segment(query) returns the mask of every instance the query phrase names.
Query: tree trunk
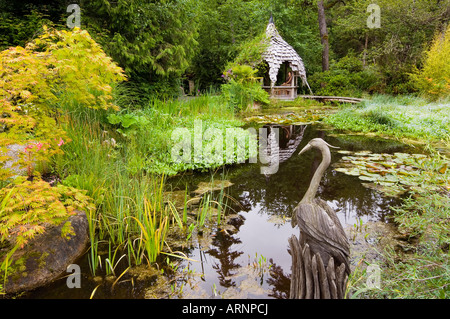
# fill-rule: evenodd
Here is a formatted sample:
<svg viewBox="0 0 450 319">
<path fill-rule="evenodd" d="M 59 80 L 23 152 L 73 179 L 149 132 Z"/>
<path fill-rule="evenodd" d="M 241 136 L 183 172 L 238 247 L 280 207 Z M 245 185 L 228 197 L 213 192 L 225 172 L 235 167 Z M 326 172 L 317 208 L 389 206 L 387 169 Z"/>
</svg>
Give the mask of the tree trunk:
<svg viewBox="0 0 450 319">
<path fill-rule="evenodd" d="M 324 4 L 323 0 L 322 0 L 318 2 L 318 16 L 319 28 L 322 46 L 323 46 L 322 55 L 322 70 L 325 71 L 329 70 L 329 45 L 327 29 L 325 13 Z"/>
<path fill-rule="evenodd" d="M 366 58 L 367 54 L 368 42 L 368 34 L 366 33 L 365 37 L 365 41 L 363 55 L 363 66 L 366 67 Z"/>
</svg>

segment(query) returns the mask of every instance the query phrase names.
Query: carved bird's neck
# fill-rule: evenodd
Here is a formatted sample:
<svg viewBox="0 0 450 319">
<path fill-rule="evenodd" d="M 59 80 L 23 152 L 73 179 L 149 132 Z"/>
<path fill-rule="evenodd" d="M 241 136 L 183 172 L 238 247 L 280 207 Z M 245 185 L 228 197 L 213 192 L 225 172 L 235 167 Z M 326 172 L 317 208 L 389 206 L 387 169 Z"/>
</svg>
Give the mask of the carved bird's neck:
<svg viewBox="0 0 450 319">
<path fill-rule="evenodd" d="M 320 152 L 321 150 L 322 160 L 320 164 L 316 170 L 314 174 L 309 187 L 302 200 L 301 199 L 301 203 L 311 203 L 313 200 L 315 196 L 318 189 L 318 187 L 323 176 L 331 161 L 331 157 L 330 152 L 327 146 L 323 146 L 319 148 Z"/>
</svg>

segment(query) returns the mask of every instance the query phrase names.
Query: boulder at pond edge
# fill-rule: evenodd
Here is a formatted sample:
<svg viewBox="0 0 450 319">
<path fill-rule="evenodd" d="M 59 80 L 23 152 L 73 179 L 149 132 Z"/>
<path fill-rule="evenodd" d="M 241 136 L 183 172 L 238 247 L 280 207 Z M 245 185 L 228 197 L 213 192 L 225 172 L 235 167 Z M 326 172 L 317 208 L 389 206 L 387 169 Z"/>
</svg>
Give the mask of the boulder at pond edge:
<svg viewBox="0 0 450 319">
<path fill-rule="evenodd" d="M 38 235 L 27 243 L 22 249 L 17 249 L 11 257 L 12 263 L 8 272 L 8 278 L 3 290 L 8 294 L 12 294 L 30 290 L 43 286 L 52 282 L 62 275 L 66 273 L 67 266 L 75 262 L 79 257 L 85 253 L 89 240 L 88 231 L 89 227 L 87 218 L 85 213 L 81 211 L 76 211 L 76 214 L 71 216 L 65 221 L 56 226 L 48 226 L 44 233 Z M 65 238 L 62 234 L 62 228 L 67 221 L 70 222 L 75 234 Z"/>
</svg>

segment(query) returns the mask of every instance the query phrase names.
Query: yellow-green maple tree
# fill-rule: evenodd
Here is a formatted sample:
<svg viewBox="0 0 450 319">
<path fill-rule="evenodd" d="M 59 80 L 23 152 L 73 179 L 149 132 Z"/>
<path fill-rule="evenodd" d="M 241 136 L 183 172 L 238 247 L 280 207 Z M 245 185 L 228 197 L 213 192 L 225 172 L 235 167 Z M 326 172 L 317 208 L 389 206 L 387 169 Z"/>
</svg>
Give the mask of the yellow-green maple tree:
<svg viewBox="0 0 450 319">
<path fill-rule="evenodd" d="M 4 188 L 0 189 L 0 232 L 0 243 L 8 239 L 10 235 L 14 235 L 14 244 L 22 248 L 27 244 L 29 240 L 44 232 L 46 227 L 50 225 L 58 225 L 65 221 L 67 222 L 66 229 L 69 233 L 61 235 L 74 235 L 73 230 L 67 218 L 78 210 L 90 211 L 95 209 L 93 201 L 89 196 L 85 195 L 86 191 L 77 190 L 77 189 L 60 184 L 54 187 L 44 181 L 39 179 L 31 181 L 25 180 L 25 177 L 19 177 L 15 181 Z"/>
<path fill-rule="evenodd" d="M 59 100 L 70 95 L 70 101 L 84 107 L 99 109 L 117 108 L 112 101 L 112 84 L 126 80 L 123 70 L 107 56 L 99 45 L 92 39 L 87 31 L 76 28 L 72 31 L 58 30 L 49 29 L 44 26 L 42 34 L 24 47 L 12 47 L 0 53 L 0 163 L 12 159 L 7 153 L 7 146 L 13 144 L 27 144 L 32 143 L 41 145 L 38 150 L 31 151 L 21 153 L 21 159 L 16 164 L 22 167 L 29 165 L 31 155 L 35 161 L 46 161 L 52 156 L 61 152 L 61 142 L 68 142 L 68 138 L 64 131 L 58 126 L 59 116 Z M 0 170 L 0 181 L 13 175 L 12 169 L 6 169 L 2 166 Z"/>
<path fill-rule="evenodd" d="M 425 53 L 425 61 L 422 69 L 411 75 L 412 79 L 420 90 L 426 95 L 432 99 L 435 100 L 442 97 L 450 96 L 450 26 L 448 26 L 445 32 L 436 35 L 429 49 Z"/>
</svg>

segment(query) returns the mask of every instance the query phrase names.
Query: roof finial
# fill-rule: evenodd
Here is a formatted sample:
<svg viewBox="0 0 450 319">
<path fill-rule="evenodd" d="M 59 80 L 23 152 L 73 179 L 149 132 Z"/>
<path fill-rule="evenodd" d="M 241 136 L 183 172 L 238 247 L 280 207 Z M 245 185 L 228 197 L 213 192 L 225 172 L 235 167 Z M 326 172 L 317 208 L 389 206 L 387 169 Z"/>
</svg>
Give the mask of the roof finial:
<svg viewBox="0 0 450 319">
<path fill-rule="evenodd" d="M 269 25 L 271 23 L 274 23 L 272 12 L 271 13 L 269 21 Z"/>
</svg>

